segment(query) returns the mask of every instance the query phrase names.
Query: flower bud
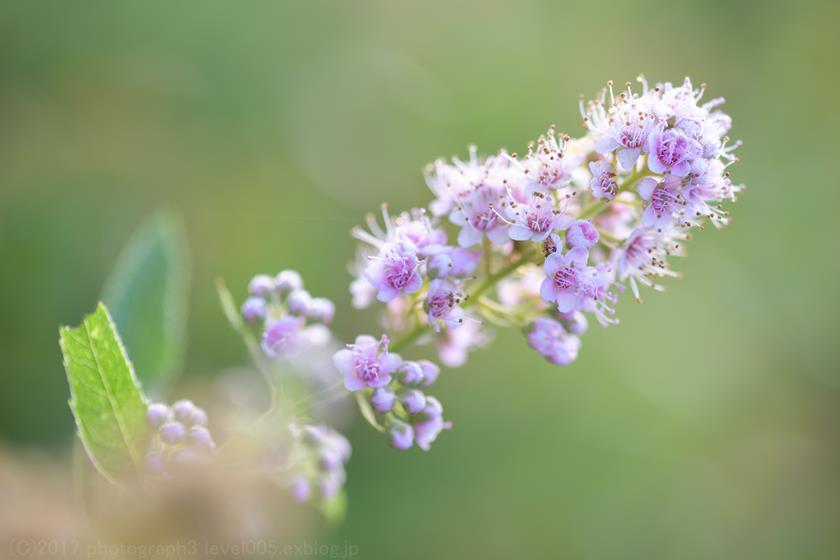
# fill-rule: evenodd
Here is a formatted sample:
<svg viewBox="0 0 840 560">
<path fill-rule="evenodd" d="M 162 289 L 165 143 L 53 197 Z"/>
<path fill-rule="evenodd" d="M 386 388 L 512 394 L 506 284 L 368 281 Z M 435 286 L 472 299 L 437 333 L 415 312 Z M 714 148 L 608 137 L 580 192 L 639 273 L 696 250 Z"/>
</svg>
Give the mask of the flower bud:
<svg viewBox="0 0 840 560">
<path fill-rule="evenodd" d="M 267 355 L 271 357 L 276 357 L 294 352 L 299 349 L 303 340 L 301 337 L 301 329 L 303 320 L 297 317 L 285 316 L 271 324 L 263 334 L 262 341 L 262 346 Z"/>
<path fill-rule="evenodd" d="M 179 443 L 184 437 L 186 433 L 185 426 L 179 422 L 167 422 L 160 427 L 159 433 L 162 439 L 167 443 L 173 445 Z"/>
<path fill-rule="evenodd" d="M 253 277 L 248 286 L 248 290 L 252 295 L 260 297 L 267 297 L 275 290 L 276 286 L 275 279 L 267 275 L 262 274 Z"/>
<path fill-rule="evenodd" d="M 276 289 L 280 295 L 286 295 L 296 290 L 301 290 L 303 287 L 303 282 L 299 273 L 293 270 L 284 270 L 277 274 L 276 279 Z"/>
<path fill-rule="evenodd" d="M 404 361 L 401 365 L 397 372 L 397 378 L 403 385 L 410 386 L 419 385 L 424 379 L 423 369 L 420 363 L 412 361 Z"/>
<path fill-rule="evenodd" d="M 423 378 L 422 387 L 430 387 L 438 378 L 440 371 L 440 367 L 436 364 L 428 360 L 420 360 L 419 363 L 423 373 Z"/>
<path fill-rule="evenodd" d="M 194 406 L 193 410 L 191 415 L 189 424 L 196 426 L 206 426 L 208 419 L 206 412 L 201 408 Z"/>
<path fill-rule="evenodd" d="M 584 220 L 579 220 L 570 226 L 566 234 L 566 242 L 570 248 L 581 247 L 585 249 L 589 249 L 597 243 L 599 239 L 599 234 L 596 228 L 591 222 Z"/>
<path fill-rule="evenodd" d="M 425 451 L 429 450 L 431 445 L 443 429 L 447 429 L 451 427 L 451 423 L 444 421 L 442 416 L 443 412 L 442 406 L 438 400 L 431 396 L 426 398 L 427 403 L 425 408 L 417 418 L 413 424 L 416 442 L 418 446 Z"/>
<path fill-rule="evenodd" d="M 189 432 L 189 440 L 192 445 L 200 449 L 211 451 L 216 447 L 213 439 L 209 431 L 204 426 L 193 426 Z"/>
<path fill-rule="evenodd" d="M 453 266 L 451 258 L 447 252 L 440 252 L 429 259 L 427 266 L 428 276 L 433 279 L 440 278 L 444 278 L 450 275 L 451 270 Z"/>
<path fill-rule="evenodd" d="M 307 318 L 313 321 L 326 324 L 331 322 L 335 313 L 335 306 L 333 302 L 325 298 L 313 298 L 310 302 L 306 312 Z"/>
<path fill-rule="evenodd" d="M 158 428 L 169 419 L 170 411 L 166 405 L 159 403 L 153 403 L 148 406 L 146 417 L 149 424 L 154 428 Z"/>
<path fill-rule="evenodd" d="M 412 446 L 414 439 L 414 430 L 410 425 L 398 420 L 393 420 L 390 429 L 390 444 L 393 448 L 403 450 L 408 449 Z"/>
<path fill-rule="evenodd" d="M 268 306 L 266 301 L 262 297 L 252 296 L 244 302 L 241 308 L 241 313 L 244 319 L 248 322 L 256 322 L 265 319 L 267 314 Z"/>
<path fill-rule="evenodd" d="M 386 413 L 392 410 L 397 396 L 391 391 L 385 388 L 376 388 L 371 397 L 371 402 L 375 410 L 381 413 Z"/>
<path fill-rule="evenodd" d="M 570 333 L 580 336 L 586 332 L 588 326 L 588 322 L 584 314 L 578 311 L 563 314 L 559 314 L 560 321 Z"/>
<path fill-rule="evenodd" d="M 191 423 L 191 421 L 195 407 L 193 403 L 189 400 L 179 400 L 172 405 L 172 409 L 175 420 L 176 420 L 182 423 Z"/>
<path fill-rule="evenodd" d="M 426 407 L 426 399 L 423 393 L 418 390 L 411 390 L 402 395 L 401 402 L 408 413 L 413 414 L 419 413 L 421 411 Z"/>
<path fill-rule="evenodd" d="M 309 293 L 304 290 L 297 290 L 289 294 L 287 302 L 288 309 L 291 314 L 301 316 L 305 316 L 307 313 L 311 304 L 312 299 Z"/>
</svg>

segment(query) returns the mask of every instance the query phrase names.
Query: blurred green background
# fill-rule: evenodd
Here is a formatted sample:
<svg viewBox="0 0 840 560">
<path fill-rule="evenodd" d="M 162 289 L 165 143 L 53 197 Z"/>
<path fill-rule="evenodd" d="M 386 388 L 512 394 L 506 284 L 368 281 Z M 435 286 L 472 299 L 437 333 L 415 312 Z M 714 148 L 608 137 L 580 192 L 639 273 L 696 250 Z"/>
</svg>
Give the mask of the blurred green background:
<svg viewBox="0 0 840 560">
<path fill-rule="evenodd" d="M 840 348 L 838 344 L 838 150 L 837 4 L 813 2 L 559 2 L 405 3 L 383 2 L 4 2 L 0 8 L 0 302 L 0 446 L 49 449 L 59 455 L 70 445 L 73 430 L 57 339 L 58 324 L 75 324 L 92 309 L 121 246 L 148 212 L 167 205 L 183 213 L 194 259 L 186 371 L 190 376 L 208 376 L 247 359 L 217 305 L 212 279 L 221 275 L 240 294 L 250 274 L 290 267 L 303 272 L 310 290 L 338 302 L 337 334 L 345 339 L 376 328 L 374 314 L 350 309 L 346 265 L 354 251 L 348 230 L 385 199 L 397 210 L 429 201 L 420 168 L 439 155 L 462 154 L 472 141 L 489 153 L 502 146 L 519 151 L 551 123 L 576 136 L 582 133 L 576 98 L 594 93 L 609 78 L 622 82 L 643 71 L 652 81 L 679 81 L 686 73 L 727 99 L 742 162 L 731 171 L 748 186 L 729 229 L 697 233 L 688 258 L 674 263 L 686 276 L 640 306 L 624 298 L 620 326 L 588 333 L 579 361 L 564 370 L 550 366 L 526 348 L 517 332 L 499 332 L 495 343 L 459 370 L 445 371 L 437 390 L 455 427 L 428 452 L 394 453 L 360 420 L 350 431 L 355 451 L 349 467 L 350 518 L 326 539 L 357 544 L 363 558 L 814 558 L 840 558 Z"/>
</svg>

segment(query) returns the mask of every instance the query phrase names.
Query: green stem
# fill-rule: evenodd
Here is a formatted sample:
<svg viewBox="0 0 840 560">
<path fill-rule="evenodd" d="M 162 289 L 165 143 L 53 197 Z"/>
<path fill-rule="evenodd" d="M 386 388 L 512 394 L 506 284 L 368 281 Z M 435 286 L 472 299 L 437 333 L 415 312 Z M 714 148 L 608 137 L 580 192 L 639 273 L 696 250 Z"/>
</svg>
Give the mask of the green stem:
<svg viewBox="0 0 840 560">
<path fill-rule="evenodd" d="M 513 261 L 495 273 L 487 277 L 469 297 L 462 306 L 462 308 L 467 308 L 475 304 L 480 296 L 492 288 L 500 281 L 514 272 L 524 265 L 532 261 L 534 254 L 532 251 L 525 251 L 519 258 Z"/>
<path fill-rule="evenodd" d="M 411 344 L 421 337 L 429 328 L 429 325 L 418 324 L 414 329 L 399 339 L 389 345 L 389 351 L 397 352 Z"/>
<path fill-rule="evenodd" d="M 224 314 L 235 331 L 241 336 L 252 359 L 268 385 L 270 396 L 270 406 L 264 416 L 270 415 L 275 410 L 279 399 L 278 390 L 272 373 L 272 369 L 253 334 L 243 322 L 235 304 L 233 297 L 222 279 L 218 278 L 216 282 L 217 291 Z"/>
<path fill-rule="evenodd" d="M 489 238 L 484 237 L 483 241 L 483 245 L 484 267 L 485 277 L 489 278 L 492 274 L 492 249 L 491 244 Z"/>
</svg>

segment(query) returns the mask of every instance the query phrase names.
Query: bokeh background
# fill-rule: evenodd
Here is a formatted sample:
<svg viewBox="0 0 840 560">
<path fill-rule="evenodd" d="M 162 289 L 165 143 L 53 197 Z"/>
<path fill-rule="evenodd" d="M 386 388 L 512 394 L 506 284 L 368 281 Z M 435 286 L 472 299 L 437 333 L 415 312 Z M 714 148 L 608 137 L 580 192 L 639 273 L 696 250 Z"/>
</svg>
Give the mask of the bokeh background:
<svg viewBox="0 0 840 560">
<path fill-rule="evenodd" d="M 310 290 L 338 302 L 337 333 L 345 339 L 375 328 L 375 314 L 349 308 L 347 263 L 355 247 L 347 231 L 383 200 L 400 209 L 428 202 L 420 168 L 439 155 L 464 154 L 468 143 L 520 150 L 551 123 L 574 135 L 581 134 L 577 95 L 591 95 L 610 78 L 623 83 L 642 71 L 652 80 L 708 82 L 710 96 L 724 95 L 735 124 L 733 136 L 744 140 L 734 178 L 748 185 L 729 228 L 699 233 L 678 266 L 686 275 L 666 293 L 620 304 L 621 326 L 587 334 L 579 361 L 564 370 L 552 367 L 526 348 L 518 332 L 503 332 L 463 368 L 445 372 L 438 389 L 456 429 L 439 440 L 431 453 L 395 453 L 360 420 L 349 430 L 355 452 L 349 467 L 349 515 L 345 524 L 320 535 L 325 541 L 357 543 L 362 558 L 707 558 L 816 559 L 840 557 L 840 410 L 838 152 L 837 4 L 814 2 L 559 2 L 406 3 L 402 2 L 2 2 L 0 16 L 0 445 L 13 453 L 42 452 L 60 459 L 71 446 L 73 430 L 57 339 L 58 324 L 74 324 L 93 307 L 121 246 L 144 217 L 161 206 L 182 212 L 194 256 L 186 376 L 212 376 L 247 359 L 217 304 L 212 279 L 221 275 L 240 294 L 251 274 L 295 267 L 304 274 Z"/>
</svg>

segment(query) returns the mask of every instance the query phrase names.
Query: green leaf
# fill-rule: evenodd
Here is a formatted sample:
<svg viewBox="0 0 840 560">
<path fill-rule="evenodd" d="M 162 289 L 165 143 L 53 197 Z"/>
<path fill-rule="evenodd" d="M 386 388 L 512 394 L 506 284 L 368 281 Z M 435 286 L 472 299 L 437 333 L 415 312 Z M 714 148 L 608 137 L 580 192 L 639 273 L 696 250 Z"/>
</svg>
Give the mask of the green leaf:
<svg viewBox="0 0 840 560">
<path fill-rule="evenodd" d="M 79 435 L 88 455 L 99 471 L 109 480 L 116 483 L 126 482 L 134 478 L 140 471 L 149 436 L 149 429 L 145 418 L 147 403 L 113 322 L 104 304 L 100 303 L 95 312 L 85 317 L 81 325 L 75 328 L 64 327 L 60 328 L 60 343 L 71 394 L 70 406 L 76 421 Z"/>
<path fill-rule="evenodd" d="M 364 419 L 373 427 L 377 430 L 384 433 L 386 431 L 386 427 L 381 424 L 377 421 L 376 414 L 371 406 L 368 398 L 361 392 L 354 392 L 353 395 L 356 400 L 361 413 Z"/>
<path fill-rule="evenodd" d="M 188 247 L 182 222 L 170 211 L 159 211 L 151 216 L 138 228 L 124 248 L 105 285 L 102 298 L 110 310 L 128 349 L 133 357 L 137 372 L 148 389 L 165 385 L 181 367 L 185 340 L 190 268 Z"/>
</svg>

